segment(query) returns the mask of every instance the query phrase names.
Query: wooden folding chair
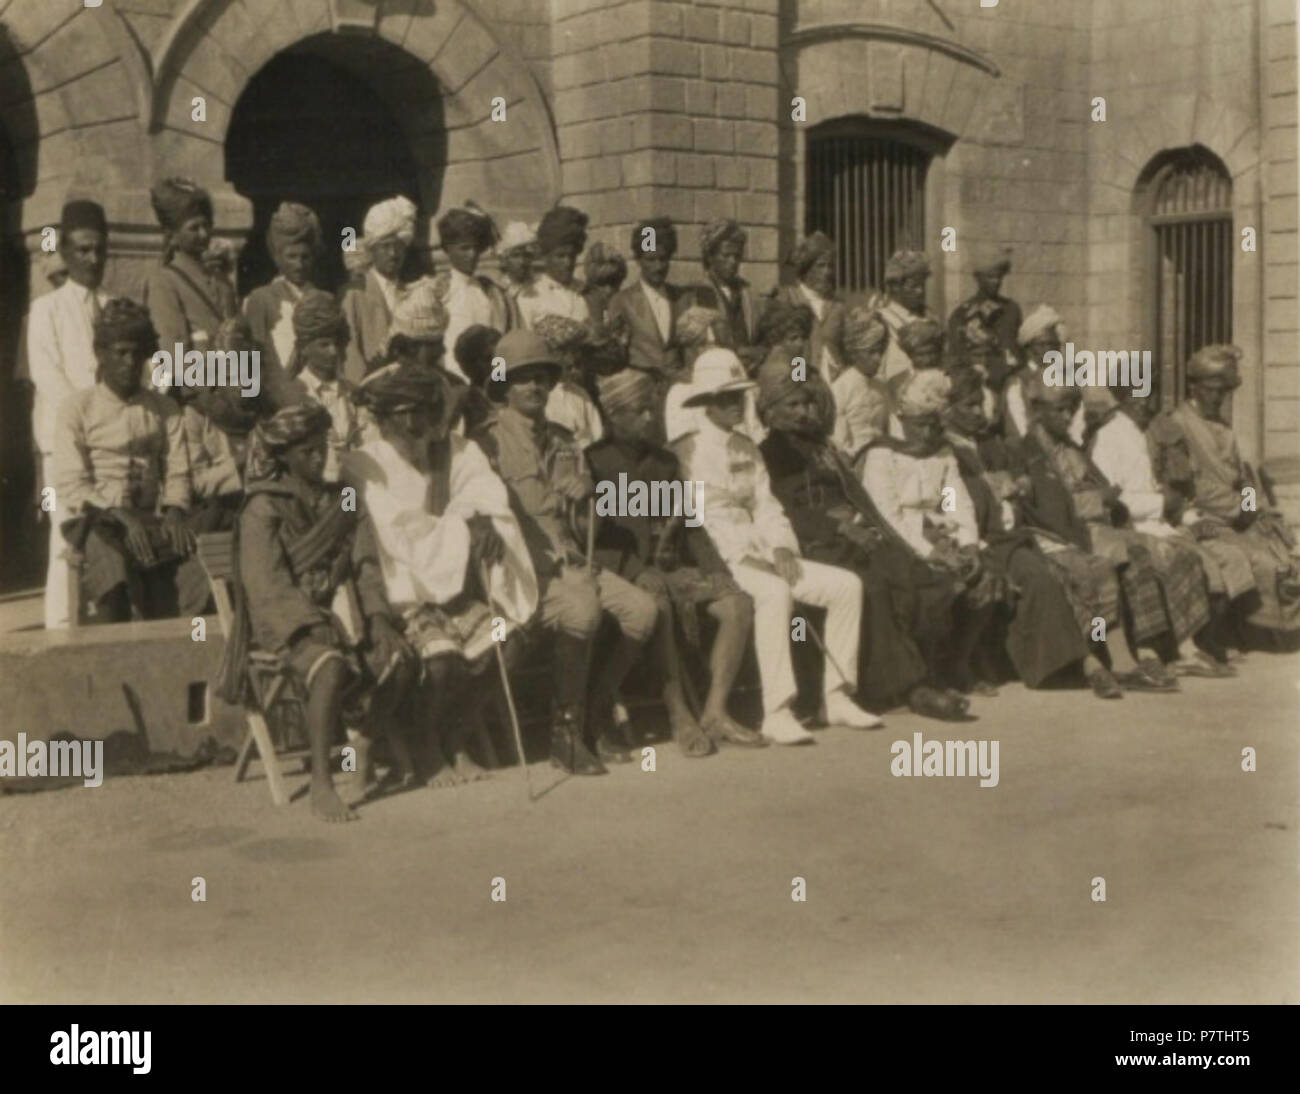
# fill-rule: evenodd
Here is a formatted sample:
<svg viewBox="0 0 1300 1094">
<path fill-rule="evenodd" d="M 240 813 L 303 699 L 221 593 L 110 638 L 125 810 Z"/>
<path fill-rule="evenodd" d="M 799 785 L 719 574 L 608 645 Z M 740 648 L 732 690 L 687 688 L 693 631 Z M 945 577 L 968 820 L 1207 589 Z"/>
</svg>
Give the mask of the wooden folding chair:
<svg viewBox="0 0 1300 1094">
<path fill-rule="evenodd" d="M 304 748 L 276 748 L 267 719 L 274 708 L 294 707 L 301 724 L 305 724 L 306 697 L 298 681 L 276 654 L 254 649 L 250 650 L 248 672 L 251 696 L 245 703 L 248 731 L 240 751 L 235 774 L 236 783 L 243 780 L 256 751 L 265 772 L 273 802 L 278 806 L 288 804 L 288 798 L 280 766 L 282 760 L 300 760 L 310 753 Z M 196 554 L 210 582 L 223 634 L 229 640 L 233 623 L 233 535 L 229 532 L 203 534 L 197 537 Z"/>
</svg>

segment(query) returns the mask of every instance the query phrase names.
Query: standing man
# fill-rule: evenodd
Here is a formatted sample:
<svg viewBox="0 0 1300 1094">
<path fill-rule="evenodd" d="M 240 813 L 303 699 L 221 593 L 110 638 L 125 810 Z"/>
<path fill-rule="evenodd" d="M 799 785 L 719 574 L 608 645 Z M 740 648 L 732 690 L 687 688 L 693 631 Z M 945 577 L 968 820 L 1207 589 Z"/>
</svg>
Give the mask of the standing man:
<svg viewBox="0 0 1300 1094">
<path fill-rule="evenodd" d="M 820 375 L 827 385 L 833 384 L 843 368 L 841 342 L 845 312 L 844 305 L 835 298 L 835 244 L 824 232 L 817 231 L 806 237 L 794 250 L 787 261 L 798 279 L 794 284 L 778 288 L 773 295 L 774 299 L 811 309 L 814 321 L 810 336 L 808 365 Z"/>
<path fill-rule="evenodd" d="M 750 284 L 739 275 L 747 240 L 747 232 L 734 220 L 723 218 L 709 223 L 701 230 L 700 247 L 706 278 L 693 289 L 693 303 L 719 311 L 725 316 L 730 333 L 728 343 L 745 364 L 747 370 L 752 371 L 765 356 L 765 349 L 758 345 L 757 311 Z"/>
<path fill-rule="evenodd" d="M 674 325 L 690 304 L 688 293 L 668 281 L 671 263 L 679 244 L 674 224 L 666 216 L 641 220 L 631 231 L 629 246 L 640 270 L 640 280 L 617 294 L 610 303 L 607 320 L 612 325 L 619 316 L 630 332 L 628 366 L 648 375 L 654 380 L 660 407 L 669 385 L 680 377 L 683 368 L 680 348 L 674 337 Z"/>
<path fill-rule="evenodd" d="M 415 233 L 416 206 L 407 198 L 400 195 L 372 206 L 364 218 L 362 243 L 368 264 L 360 288 L 349 288 L 343 298 L 342 307 L 350 332 L 343 375 L 350 383 L 357 384 L 369 373 L 385 363 L 391 317 L 404 291 L 400 273 Z"/>
<path fill-rule="evenodd" d="M 29 368 L 35 391 L 33 438 L 40 455 L 42 483 L 48 487 L 54 485 L 54 425 L 60 406 L 70 394 L 95 386 L 97 365 L 94 347 L 94 324 L 110 296 L 101 289 L 107 254 L 107 229 L 105 213 L 100 204 L 78 199 L 63 206 L 58 237 L 59 253 L 69 274 L 62 286 L 32 301 L 27 330 Z M 57 493 L 50 516 L 50 534 L 44 611 L 47 630 L 68 626 L 67 573 L 63 552 L 66 544 L 59 532 L 61 513 Z"/>
<path fill-rule="evenodd" d="M 983 262 L 973 270 L 977 288 L 976 292 L 958 305 L 951 313 L 948 324 L 948 347 L 955 356 L 964 357 L 971 348 L 966 342 L 966 330 L 972 321 L 992 333 L 994 342 L 1003 355 L 1015 356 L 1017 349 L 1017 336 L 1023 318 L 1019 303 L 1000 294 L 1001 284 L 1011 268 L 1009 249 L 1005 249 L 996 257 Z"/>
<path fill-rule="evenodd" d="M 461 333 L 472 326 L 480 325 L 504 332 L 519 324 L 517 310 L 505 291 L 488 278 L 476 273 L 480 258 L 493 244 L 496 233 L 491 218 L 473 202 L 467 202 L 464 206 L 450 209 L 437 222 L 440 242 L 450 265 L 450 270 L 434 279 L 440 294 L 445 289 L 442 301 L 447 313 L 447 325 L 444 334 L 444 345 L 454 347 Z M 444 358 L 442 367 L 462 380 L 469 381 L 452 356 Z"/>
<path fill-rule="evenodd" d="M 886 263 L 884 276 L 886 301 L 878 312 L 888 331 L 889 337 L 883 356 L 879 379 L 886 383 L 894 384 L 896 378 L 913 370 L 912 362 L 899 340 L 902 329 L 917 319 L 934 319 L 926 305 L 926 283 L 931 274 L 930 263 L 925 254 L 917 251 L 901 250 L 894 253 Z"/>
<path fill-rule="evenodd" d="M 520 290 L 516 297 L 523 325 L 531 329 L 542 315 L 554 314 L 583 323 L 591 323 L 590 309 L 574 277 L 577 259 L 586 245 L 587 214 L 571 207 L 560 205 L 548 211 L 538 226 L 536 245 L 539 258 L 539 268 L 530 284 Z"/>
</svg>

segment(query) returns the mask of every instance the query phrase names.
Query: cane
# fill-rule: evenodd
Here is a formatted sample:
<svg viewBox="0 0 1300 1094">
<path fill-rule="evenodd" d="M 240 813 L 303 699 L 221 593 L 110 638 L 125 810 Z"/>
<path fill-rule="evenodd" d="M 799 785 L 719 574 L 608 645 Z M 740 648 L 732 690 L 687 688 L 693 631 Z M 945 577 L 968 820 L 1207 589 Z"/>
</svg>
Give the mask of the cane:
<svg viewBox="0 0 1300 1094">
<path fill-rule="evenodd" d="M 807 628 L 823 657 L 835 670 L 839 675 L 842 681 L 847 685 L 849 679 L 833 656 L 826 647 L 811 620 L 805 619 Z"/>
<path fill-rule="evenodd" d="M 520 725 L 502 649 L 502 643 L 492 640 L 502 686 L 506 699 L 511 724 L 520 764 L 523 770 L 530 803 L 534 800 Z M 479 575 L 484 591 L 493 610 L 500 613 L 500 609 L 493 597 L 488 577 L 488 570 L 486 564 L 480 560 Z"/>
</svg>

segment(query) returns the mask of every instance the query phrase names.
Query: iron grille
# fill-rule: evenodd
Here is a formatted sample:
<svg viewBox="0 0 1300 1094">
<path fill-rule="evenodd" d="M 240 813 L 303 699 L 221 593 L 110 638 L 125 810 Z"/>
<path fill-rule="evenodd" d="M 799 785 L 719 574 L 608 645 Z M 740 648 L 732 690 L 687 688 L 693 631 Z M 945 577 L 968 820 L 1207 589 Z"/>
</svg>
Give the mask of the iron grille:
<svg viewBox="0 0 1300 1094">
<path fill-rule="evenodd" d="M 931 155 L 905 142 L 880 138 L 836 135 L 810 137 L 807 156 L 805 231 L 823 231 L 836 242 L 837 285 L 852 292 L 882 286 L 885 261 L 899 248 L 922 249 L 925 236 L 925 179 Z"/>
</svg>

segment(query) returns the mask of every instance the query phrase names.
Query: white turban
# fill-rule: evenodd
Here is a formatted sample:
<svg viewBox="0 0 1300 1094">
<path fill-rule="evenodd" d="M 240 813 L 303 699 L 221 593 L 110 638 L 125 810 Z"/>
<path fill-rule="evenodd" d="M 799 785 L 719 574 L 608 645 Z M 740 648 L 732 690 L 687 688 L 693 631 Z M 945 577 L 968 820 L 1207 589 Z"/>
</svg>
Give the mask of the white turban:
<svg viewBox="0 0 1300 1094">
<path fill-rule="evenodd" d="M 913 370 L 901 384 L 897 394 L 898 414 L 902 417 L 922 417 L 940 413 L 947 405 L 952 383 L 945 373 L 937 369 Z"/>
<path fill-rule="evenodd" d="M 1036 337 L 1054 328 L 1058 328 L 1057 334 L 1063 341 L 1065 333 L 1060 329 L 1061 318 L 1055 310 L 1046 304 L 1041 304 L 1030 313 L 1023 321 L 1018 333 L 1018 341 L 1021 346 L 1026 345 Z"/>
<path fill-rule="evenodd" d="M 370 207 L 365 217 L 363 225 L 363 235 L 368 242 L 374 242 L 395 235 L 408 244 L 414 239 L 416 215 L 416 207 L 408 198 L 399 195 Z"/>
<path fill-rule="evenodd" d="M 498 251 L 505 252 L 521 246 L 536 245 L 536 226 L 530 226 L 520 221 L 511 221 L 506 226 L 505 230 L 498 243 Z"/>
</svg>

